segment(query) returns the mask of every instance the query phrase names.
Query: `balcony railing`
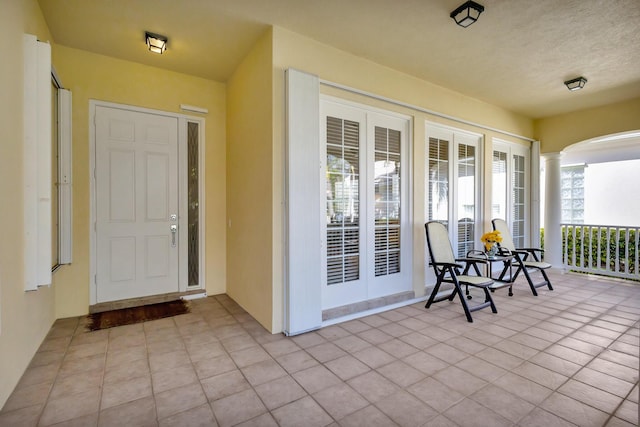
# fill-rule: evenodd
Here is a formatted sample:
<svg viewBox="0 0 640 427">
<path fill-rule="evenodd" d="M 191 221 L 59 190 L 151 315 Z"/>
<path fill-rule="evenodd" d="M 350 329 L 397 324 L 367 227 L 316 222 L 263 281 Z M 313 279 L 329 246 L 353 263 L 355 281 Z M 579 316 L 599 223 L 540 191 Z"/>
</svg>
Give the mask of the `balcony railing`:
<svg viewBox="0 0 640 427">
<path fill-rule="evenodd" d="M 639 264 L 639 249 L 640 227 L 629 227 L 605 225 L 561 224 L 563 244 L 563 264 L 566 269 L 577 271 L 636 280 L 640 281 Z"/>
</svg>

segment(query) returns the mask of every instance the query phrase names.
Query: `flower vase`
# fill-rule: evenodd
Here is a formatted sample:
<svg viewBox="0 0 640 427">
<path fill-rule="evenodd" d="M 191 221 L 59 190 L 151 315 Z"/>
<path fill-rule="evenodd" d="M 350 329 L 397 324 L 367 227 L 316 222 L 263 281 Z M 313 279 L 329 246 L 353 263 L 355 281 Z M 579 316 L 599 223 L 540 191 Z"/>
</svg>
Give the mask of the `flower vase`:
<svg viewBox="0 0 640 427">
<path fill-rule="evenodd" d="M 486 252 L 487 256 L 490 257 L 495 257 L 497 253 L 498 250 L 497 245 L 493 244 Z"/>
</svg>

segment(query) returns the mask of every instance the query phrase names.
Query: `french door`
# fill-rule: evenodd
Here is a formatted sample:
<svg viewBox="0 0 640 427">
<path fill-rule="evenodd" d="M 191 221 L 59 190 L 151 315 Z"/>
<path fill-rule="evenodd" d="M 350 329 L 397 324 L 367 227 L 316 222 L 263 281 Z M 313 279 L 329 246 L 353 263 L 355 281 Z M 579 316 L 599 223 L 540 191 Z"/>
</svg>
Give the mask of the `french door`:
<svg viewBox="0 0 640 427">
<path fill-rule="evenodd" d="M 346 104 L 324 97 L 320 109 L 322 184 L 321 206 L 323 210 L 321 232 L 323 246 L 322 291 L 322 308 L 326 309 L 411 290 L 410 255 L 410 243 L 408 165 L 409 118 L 372 111 L 356 105 Z"/>
<path fill-rule="evenodd" d="M 465 256 L 468 251 L 477 248 L 482 231 L 476 225 L 481 223 L 481 167 L 482 163 L 481 136 L 459 130 L 431 124 L 427 124 L 426 130 L 427 138 L 427 173 L 426 181 L 427 201 L 427 221 L 436 220 L 447 225 L 450 239 L 457 256 Z"/>
<path fill-rule="evenodd" d="M 493 145 L 492 172 L 492 218 L 499 218 L 505 220 L 509 225 L 516 248 L 529 246 L 528 233 L 530 220 L 529 216 L 528 201 L 530 197 L 530 148 L 523 145 L 494 140 Z"/>
</svg>

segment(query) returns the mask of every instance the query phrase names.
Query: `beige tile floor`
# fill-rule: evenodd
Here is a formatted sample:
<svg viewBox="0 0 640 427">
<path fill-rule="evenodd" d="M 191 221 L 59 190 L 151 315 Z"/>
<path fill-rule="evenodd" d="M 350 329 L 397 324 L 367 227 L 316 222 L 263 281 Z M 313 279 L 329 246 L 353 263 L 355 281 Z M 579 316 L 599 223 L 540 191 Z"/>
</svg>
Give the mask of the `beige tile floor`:
<svg viewBox="0 0 640 427">
<path fill-rule="evenodd" d="M 420 303 L 350 321 L 294 337 L 270 334 L 225 294 L 193 301 L 191 314 L 96 332 L 86 332 L 83 317 L 57 320 L 0 414 L 0 426 L 319 426 L 634 426 L 638 424 L 638 398 L 640 285 L 571 274 L 552 273 L 555 291 L 542 290 L 537 298 L 524 285 L 516 286 L 514 297 L 507 297 L 505 288 L 494 293 L 499 313 L 486 310 L 474 313 L 474 324 L 467 323 L 459 303 L 440 302 L 427 310 Z"/>
</svg>

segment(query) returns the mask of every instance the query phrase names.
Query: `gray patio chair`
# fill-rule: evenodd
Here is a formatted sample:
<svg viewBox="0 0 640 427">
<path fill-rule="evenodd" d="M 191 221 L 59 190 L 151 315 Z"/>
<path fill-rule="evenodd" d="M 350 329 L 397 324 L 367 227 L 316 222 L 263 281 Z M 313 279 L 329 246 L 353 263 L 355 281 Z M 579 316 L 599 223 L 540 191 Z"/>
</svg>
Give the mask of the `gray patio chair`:
<svg viewBox="0 0 640 427">
<path fill-rule="evenodd" d="M 437 281 L 425 306 L 427 309 L 434 303 L 446 300 L 452 301 L 458 295 L 464 310 L 468 322 L 474 322 L 470 313 L 490 306 L 493 313 L 498 313 L 490 293 L 490 286 L 494 283 L 489 277 L 463 275 L 459 273 L 465 266 L 459 263 L 466 261 L 462 259 L 456 259 L 451 244 L 446 227 L 442 223 L 435 221 L 425 223 L 426 236 L 430 260 L 429 265 L 433 267 Z M 482 303 L 471 306 L 467 303 L 462 291 L 462 286 L 482 288 L 486 300 Z M 440 294 L 440 288 L 443 283 L 449 283 L 454 286 L 450 291 L 444 290 Z M 472 262 L 478 262 L 477 258 Z"/>
<path fill-rule="evenodd" d="M 501 234 L 502 242 L 498 243 L 500 251 L 512 254 L 516 264 L 516 272 L 507 280 L 514 282 L 522 271 L 534 296 L 538 295 L 536 289 L 543 286 L 547 286 L 549 290 L 554 290 L 545 270 L 551 267 L 551 264 L 542 261 L 543 250 L 539 248 L 516 248 L 510 231 L 506 221 L 499 219 L 493 219 L 492 223 L 494 230 L 498 230 Z M 536 271 L 540 273 L 541 281 L 534 282 L 531 273 Z M 507 272 L 507 265 L 500 274 L 499 279 L 503 279 Z"/>
</svg>

